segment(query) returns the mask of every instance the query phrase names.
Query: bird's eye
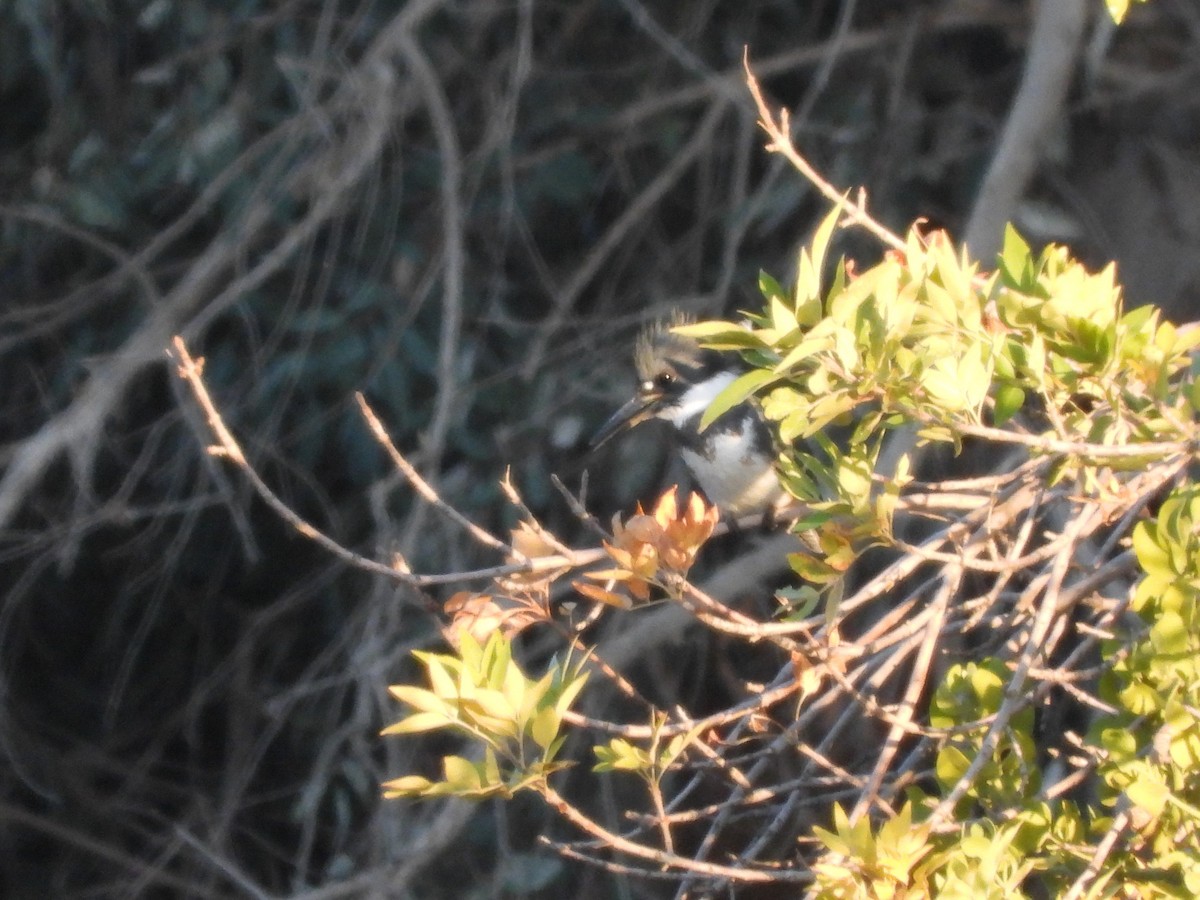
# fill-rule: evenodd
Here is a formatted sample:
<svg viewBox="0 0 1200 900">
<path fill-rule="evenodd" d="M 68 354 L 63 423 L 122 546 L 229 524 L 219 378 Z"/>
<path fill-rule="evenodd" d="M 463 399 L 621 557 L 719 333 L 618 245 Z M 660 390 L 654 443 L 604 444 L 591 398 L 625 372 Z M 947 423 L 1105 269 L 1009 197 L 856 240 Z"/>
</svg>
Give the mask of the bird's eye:
<svg viewBox="0 0 1200 900">
<path fill-rule="evenodd" d="M 658 390 L 665 390 L 671 387 L 675 381 L 675 377 L 673 373 L 667 372 L 662 372 L 655 376 L 653 383 Z"/>
</svg>

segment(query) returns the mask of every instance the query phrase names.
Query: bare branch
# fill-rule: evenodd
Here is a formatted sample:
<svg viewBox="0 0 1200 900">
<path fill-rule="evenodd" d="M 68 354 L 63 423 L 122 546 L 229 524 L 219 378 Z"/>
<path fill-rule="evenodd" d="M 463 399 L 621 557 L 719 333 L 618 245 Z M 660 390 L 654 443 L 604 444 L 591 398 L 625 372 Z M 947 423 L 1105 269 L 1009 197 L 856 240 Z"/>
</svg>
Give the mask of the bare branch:
<svg viewBox="0 0 1200 900">
<path fill-rule="evenodd" d="M 880 223 L 867 213 L 865 192 L 860 190 L 854 202 L 848 202 L 846 193 L 839 191 L 821 175 L 795 147 L 791 135 L 788 110 L 782 109 L 777 119 L 772 113 L 763 95 L 760 87 L 750 67 L 748 47 L 743 58 L 746 82 L 755 102 L 760 119 L 760 124 L 770 138 L 767 147 L 767 151 L 782 154 L 831 204 L 842 205 L 846 219 L 870 232 L 884 245 L 905 253 L 906 245 L 903 239 Z"/>
<path fill-rule="evenodd" d="M 589 565 L 605 557 L 602 549 L 575 551 L 570 559 L 560 556 L 549 556 L 521 562 L 462 572 L 421 575 L 410 572 L 402 561 L 390 566 L 355 553 L 319 530 L 293 510 L 271 489 L 248 461 L 239 443 L 228 428 L 205 386 L 202 378 L 203 360 L 192 359 L 182 338 L 177 336 L 174 342 L 174 357 L 179 360 L 179 375 L 191 386 L 193 393 L 203 409 L 217 442 L 214 452 L 228 459 L 240 468 L 255 491 L 282 519 L 302 534 L 346 562 L 358 568 L 415 587 L 490 579 L 519 574 L 533 574 Z M 451 511 L 419 476 L 413 485 L 422 484 L 435 506 L 462 522 L 461 514 Z M 477 538 L 514 553 L 512 549 L 478 529 Z M 365 403 L 361 401 L 364 413 L 369 420 L 373 417 Z"/>
</svg>

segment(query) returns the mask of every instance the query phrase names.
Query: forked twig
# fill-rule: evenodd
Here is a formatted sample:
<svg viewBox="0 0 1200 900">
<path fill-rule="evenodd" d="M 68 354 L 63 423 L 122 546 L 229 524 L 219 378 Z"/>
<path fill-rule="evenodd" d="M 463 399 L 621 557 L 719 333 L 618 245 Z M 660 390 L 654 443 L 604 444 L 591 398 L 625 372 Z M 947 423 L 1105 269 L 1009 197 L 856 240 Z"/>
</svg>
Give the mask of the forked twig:
<svg viewBox="0 0 1200 900">
<path fill-rule="evenodd" d="M 358 568 L 416 587 L 484 580 L 519 574 L 535 574 L 593 564 L 605 557 L 603 548 L 591 548 L 574 552 L 572 558 L 549 556 L 473 570 L 446 573 L 420 574 L 411 572 L 402 559 L 391 565 L 361 555 L 339 543 L 306 520 L 275 493 L 248 460 L 242 448 L 222 417 L 203 380 L 203 359 L 192 358 L 182 337 L 175 336 L 170 354 L 177 359 L 179 376 L 187 382 L 202 409 L 216 442 L 209 452 L 230 460 L 242 470 L 251 486 L 263 501 L 285 521 L 299 532 L 342 560 Z M 474 535 L 483 542 L 516 558 L 516 550 L 468 522 Z M 431 502 L 450 516 L 452 510 L 426 485 L 432 495 Z M 418 475 L 414 485 L 422 483 Z M 397 453 L 393 460 L 404 458 Z"/>
<path fill-rule="evenodd" d="M 441 498 L 437 492 L 420 474 L 396 447 L 385 427 L 361 392 L 355 392 L 354 397 L 367 424 L 379 444 L 387 453 L 393 464 L 419 496 L 449 520 L 460 527 L 480 543 L 489 548 L 507 553 L 512 552 L 512 548 L 473 522 Z"/>
<path fill-rule="evenodd" d="M 902 253 L 906 251 L 907 246 L 904 240 L 873 217 L 866 211 L 866 191 L 860 188 L 853 202 L 847 202 L 846 194 L 838 190 L 816 170 L 808 160 L 796 149 L 790 130 L 790 114 L 786 108 L 782 108 L 777 117 L 773 114 L 750 67 L 748 47 L 742 56 L 746 82 L 754 100 L 760 117 L 760 124 L 770 138 L 766 148 L 770 152 L 782 154 L 827 200 L 836 205 L 841 204 L 848 220 L 872 233 L 882 244 Z"/>
</svg>

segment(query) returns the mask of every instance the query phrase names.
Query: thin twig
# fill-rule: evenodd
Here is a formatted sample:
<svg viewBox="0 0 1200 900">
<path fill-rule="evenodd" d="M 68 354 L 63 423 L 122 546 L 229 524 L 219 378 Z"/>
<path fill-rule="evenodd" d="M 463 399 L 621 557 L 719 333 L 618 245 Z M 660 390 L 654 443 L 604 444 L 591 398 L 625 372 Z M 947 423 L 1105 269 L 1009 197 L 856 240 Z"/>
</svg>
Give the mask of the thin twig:
<svg viewBox="0 0 1200 900">
<path fill-rule="evenodd" d="M 872 805 L 879 800 L 879 791 L 888 768 L 900 747 L 900 743 L 907 730 L 905 726 L 912 722 L 918 699 L 924 692 L 935 650 L 941 637 L 941 630 L 951 598 L 957 591 L 964 572 L 961 567 L 949 566 L 943 576 L 943 585 L 932 605 L 932 612 L 912 668 L 912 672 L 893 725 L 890 730 L 877 757 L 870 777 L 850 815 L 851 823 L 868 813 Z"/>
<path fill-rule="evenodd" d="M 1100 463 L 1125 460 L 1156 459 L 1165 462 L 1175 462 L 1180 456 L 1193 457 L 1198 453 L 1200 436 L 1194 431 L 1185 438 L 1177 441 L 1131 443 L 1120 445 L 1107 445 L 1065 440 L 1043 435 L 1031 435 L 999 428 L 967 423 L 956 423 L 953 427 L 961 436 L 982 438 L 996 443 L 1021 445 L 1039 453 L 1068 456 Z"/>
<path fill-rule="evenodd" d="M 1098 843 L 1088 865 L 1063 896 L 1063 900 L 1076 900 L 1083 895 L 1089 885 L 1098 876 L 1103 865 L 1130 826 L 1130 813 L 1126 810 L 1122 810 L 1114 818 L 1104 836 Z"/>
<path fill-rule="evenodd" d="M 430 483 L 423 478 L 415 467 L 399 452 L 384 425 L 361 392 L 356 392 L 354 396 L 362 414 L 378 443 L 384 448 L 394 465 L 420 497 L 448 519 L 460 527 L 482 545 L 504 553 L 514 552 L 510 546 L 474 523 L 452 506 L 444 501 Z"/>
<path fill-rule="evenodd" d="M 965 772 L 929 816 L 930 827 L 936 829 L 949 817 L 954 807 L 970 788 L 980 771 L 990 762 L 1008 723 L 1017 712 L 1027 706 L 1031 699 L 1024 687 L 1028 673 L 1037 658 L 1049 651 L 1043 640 L 1055 617 L 1057 596 L 1067 574 L 1071 561 L 1071 555 L 1064 553 L 1056 559 L 1035 620 L 1012 675 L 1006 686 L 1000 707 L 994 716 L 975 756 Z M 1071 521 L 1064 533 L 1076 538 L 1087 530 L 1098 516 L 1094 513 L 1082 514 Z"/>
<path fill-rule="evenodd" d="M 202 377 L 203 361 L 192 358 L 182 338 L 177 336 L 174 340 L 174 355 L 179 361 L 179 373 L 188 383 L 205 413 L 209 426 L 217 440 L 215 452 L 238 465 L 255 491 L 277 515 L 303 535 L 344 561 L 365 571 L 384 576 L 414 587 L 492 579 L 517 574 L 536 574 L 594 564 L 607 555 L 603 548 L 574 551 L 569 559 L 562 556 L 550 556 L 468 571 L 431 574 L 415 574 L 404 567 L 384 564 L 352 551 L 322 532 L 287 505 L 266 483 L 246 458 L 243 450 L 224 421 L 207 390 Z"/>
<path fill-rule="evenodd" d="M 647 860 L 661 866 L 703 875 L 723 878 L 740 883 L 809 883 L 813 879 L 810 873 L 793 869 L 773 868 L 768 870 L 729 866 L 699 861 L 654 849 L 628 839 L 605 828 L 579 811 L 548 785 L 542 784 L 539 791 L 550 806 L 564 818 L 586 833 L 599 840 L 606 846 L 634 857 Z"/>
<path fill-rule="evenodd" d="M 860 190 L 854 202 L 848 202 L 846 192 L 839 191 L 820 174 L 796 148 L 792 139 L 787 108 L 781 109 L 777 120 L 772 113 L 762 94 L 761 89 L 750 67 L 748 47 L 742 56 L 746 82 L 754 100 L 760 117 L 760 123 L 770 138 L 766 148 L 770 152 L 782 154 L 831 204 L 841 205 L 848 220 L 872 233 L 881 243 L 903 254 L 908 247 L 903 239 L 873 218 L 866 210 L 865 192 Z"/>
</svg>

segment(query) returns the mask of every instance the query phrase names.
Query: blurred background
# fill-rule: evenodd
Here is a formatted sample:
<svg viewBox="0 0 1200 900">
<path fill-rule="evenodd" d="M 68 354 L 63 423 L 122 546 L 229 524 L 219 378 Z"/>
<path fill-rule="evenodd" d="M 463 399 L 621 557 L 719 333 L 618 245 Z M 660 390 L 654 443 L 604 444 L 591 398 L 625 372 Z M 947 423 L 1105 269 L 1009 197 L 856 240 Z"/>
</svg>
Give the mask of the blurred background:
<svg viewBox="0 0 1200 900">
<path fill-rule="evenodd" d="M 0 13 L 0 892 L 6 897 L 654 897 L 662 888 L 568 865 L 537 850 L 535 834 L 558 827 L 536 802 L 488 805 L 382 803 L 378 783 L 422 766 L 437 746 L 377 737 L 397 715 L 385 685 L 414 675 L 409 651 L 440 644 L 433 609 L 457 587 L 421 594 L 350 568 L 279 522 L 228 463 L 207 456 L 204 421 L 164 356 L 171 335 L 184 334 L 223 413 L 262 476 L 300 513 L 348 547 L 385 562 L 399 551 L 418 572 L 452 572 L 499 562 L 422 504 L 392 471 L 352 400 L 364 391 L 401 448 L 455 508 L 501 534 L 517 520 L 497 486 L 507 467 L 529 507 L 567 542 L 591 542 L 550 483 L 554 473 L 576 491 L 588 469 L 587 506 L 604 519 L 682 477 L 651 428 L 589 458 L 586 438 L 634 386 L 629 360 L 636 329 L 674 307 L 711 317 L 755 307 L 759 269 L 787 280 L 797 249 L 826 207 L 807 184 L 766 151 L 741 71 L 744 48 L 772 103 L 790 107 L 797 145 L 836 186 L 866 186 L 875 216 L 902 233 L 914 218 L 962 234 L 1023 72 L 1036 5 L 1012 0 L 701 0 L 687 5 L 656 0 L 2 0 Z M 1190 0 L 1156 0 L 1114 30 L 1095 0 L 1058 120 L 1014 215 L 1032 242 L 1064 241 L 1093 265 L 1115 259 L 1131 305 L 1154 302 L 1180 322 L 1194 318 L 1200 263 L 1200 8 Z M 651 645 L 631 674 L 654 682 L 664 703 L 703 697 L 731 662 L 723 648 L 696 641 L 664 664 Z M 835 247 L 869 266 L 881 249 L 852 233 Z"/>
</svg>

